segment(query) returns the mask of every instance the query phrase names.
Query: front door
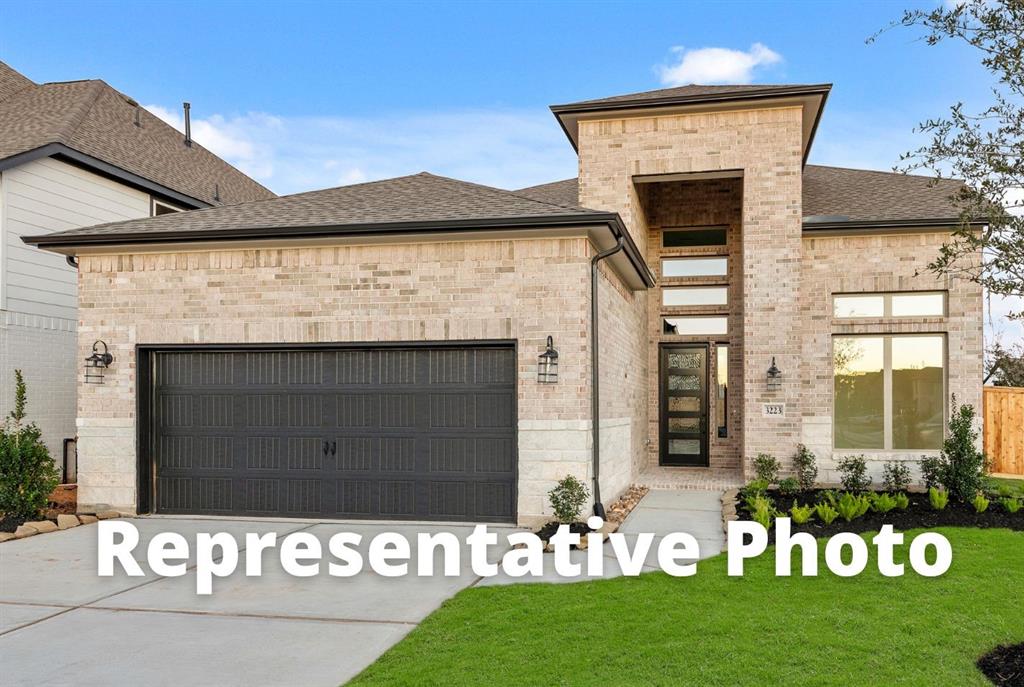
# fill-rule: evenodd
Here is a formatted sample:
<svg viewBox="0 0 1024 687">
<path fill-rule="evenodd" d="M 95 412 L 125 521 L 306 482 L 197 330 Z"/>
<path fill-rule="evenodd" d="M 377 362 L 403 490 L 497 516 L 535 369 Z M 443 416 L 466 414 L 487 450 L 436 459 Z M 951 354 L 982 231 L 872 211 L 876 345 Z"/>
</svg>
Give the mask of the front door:
<svg viewBox="0 0 1024 687">
<path fill-rule="evenodd" d="M 692 345 L 664 345 L 660 347 L 660 464 L 670 466 L 708 466 L 708 346 L 703 344 Z"/>
</svg>

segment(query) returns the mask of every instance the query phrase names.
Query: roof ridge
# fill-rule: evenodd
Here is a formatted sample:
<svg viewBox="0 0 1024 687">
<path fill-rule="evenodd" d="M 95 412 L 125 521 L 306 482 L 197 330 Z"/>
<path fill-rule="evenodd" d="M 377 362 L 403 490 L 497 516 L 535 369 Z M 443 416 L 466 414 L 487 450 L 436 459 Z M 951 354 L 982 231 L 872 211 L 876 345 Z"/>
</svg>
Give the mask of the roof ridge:
<svg viewBox="0 0 1024 687">
<path fill-rule="evenodd" d="M 68 128 L 67 132 L 61 132 L 57 135 L 63 136 L 65 145 L 70 145 L 72 138 L 84 121 L 87 114 L 89 113 L 101 94 L 103 82 L 96 80 L 84 80 L 82 81 L 90 83 L 89 95 L 74 107 L 70 109 L 66 121 Z"/>
<path fill-rule="evenodd" d="M 876 174 L 891 175 L 920 178 L 938 181 L 955 181 L 964 183 L 963 179 L 952 177 L 943 177 L 924 174 L 913 174 L 896 171 L 887 171 L 871 169 L 859 168 L 835 165 L 808 164 L 807 167 L 813 167 L 829 169 L 835 169 Z"/>
<path fill-rule="evenodd" d="M 551 207 L 563 209 L 595 211 L 584 208 L 578 205 L 573 206 L 543 201 L 520 193 L 520 192 L 468 181 L 437 175 L 427 172 L 421 172 L 424 174 L 449 181 L 455 182 L 462 185 L 472 186 L 514 196 L 546 207 Z"/>
</svg>

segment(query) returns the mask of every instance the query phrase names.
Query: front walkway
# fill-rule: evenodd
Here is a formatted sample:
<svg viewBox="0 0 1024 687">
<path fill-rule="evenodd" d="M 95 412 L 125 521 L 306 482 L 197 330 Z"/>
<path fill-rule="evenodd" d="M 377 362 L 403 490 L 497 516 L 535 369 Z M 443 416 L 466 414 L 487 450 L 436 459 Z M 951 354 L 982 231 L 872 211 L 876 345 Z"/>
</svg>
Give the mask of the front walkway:
<svg viewBox="0 0 1024 687">
<path fill-rule="evenodd" d="M 650 465 L 645 468 L 636 479 L 636 483 L 653 489 L 662 490 L 724 491 L 741 487 L 746 483 L 739 470 L 729 470 L 705 468 L 677 467 Z"/>
</svg>

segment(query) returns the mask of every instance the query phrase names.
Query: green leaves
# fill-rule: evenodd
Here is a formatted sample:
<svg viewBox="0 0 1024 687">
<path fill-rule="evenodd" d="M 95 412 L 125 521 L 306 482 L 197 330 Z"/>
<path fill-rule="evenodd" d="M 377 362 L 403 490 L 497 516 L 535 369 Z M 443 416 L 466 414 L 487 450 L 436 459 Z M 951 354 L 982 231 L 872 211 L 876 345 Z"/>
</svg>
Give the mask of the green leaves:
<svg viewBox="0 0 1024 687">
<path fill-rule="evenodd" d="M 50 495 L 59 482 L 59 473 L 42 439 L 40 430 L 32 423 L 24 424 L 27 396 L 26 387 L 20 370 L 15 370 L 15 407 L 0 430 L 0 513 L 17 518 L 30 519 L 36 517 L 47 504 Z"/>
<path fill-rule="evenodd" d="M 936 510 L 943 510 L 947 506 L 949 498 L 949 493 L 945 489 L 941 489 L 934 487 L 930 487 L 928 492 L 930 505 Z"/>
<path fill-rule="evenodd" d="M 552 509 L 559 522 L 569 524 L 577 521 L 583 507 L 590 495 L 587 487 L 572 475 L 567 475 L 548 494 Z"/>
<path fill-rule="evenodd" d="M 815 507 L 815 512 L 817 516 L 826 526 L 831 524 L 839 515 L 838 511 L 827 503 L 823 502 L 817 504 Z"/>
</svg>

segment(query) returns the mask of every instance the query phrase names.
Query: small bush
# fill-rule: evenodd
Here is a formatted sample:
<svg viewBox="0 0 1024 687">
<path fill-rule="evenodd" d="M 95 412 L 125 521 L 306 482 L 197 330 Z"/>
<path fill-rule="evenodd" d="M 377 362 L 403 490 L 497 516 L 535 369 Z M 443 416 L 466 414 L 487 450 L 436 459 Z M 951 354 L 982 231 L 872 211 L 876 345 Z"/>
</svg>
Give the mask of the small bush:
<svg viewBox="0 0 1024 687">
<path fill-rule="evenodd" d="M 857 456 L 847 456 L 841 459 L 838 464 L 838 468 L 841 474 L 841 482 L 845 491 L 852 492 L 862 492 L 867 490 L 872 482 L 871 478 L 867 476 L 867 470 L 866 459 L 862 454 Z"/>
<path fill-rule="evenodd" d="M 582 508 L 589 498 L 590 494 L 588 489 L 585 485 L 572 475 L 567 475 L 548 494 L 552 509 L 559 522 L 568 524 L 578 521 Z"/>
<path fill-rule="evenodd" d="M 794 524 L 801 525 L 807 523 L 812 516 L 814 509 L 812 506 L 799 506 L 795 499 L 789 513 Z"/>
<path fill-rule="evenodd" d="M 767 529 L 770 527 L 773 520 L 777 515 L 771 500 L 766 497 L 760 497 L 757 502 L 751 516 L 754 521 L 759 523 Z"/>
<path fill-rule="evenodd" d="M 788 477 L 778 481 L 778 490 L 781 495 L 787 497 L 793 496 L 795 494 L 800 490 L 800 486 L 796 478 Z"/>
<path fill-rule="evenodd" d="M 901 510 L 905 510 L 909 507 L 910 503 L 909 497 L 906 493 L 900 492 L 895 495 L 894 498 L 896 502 L 896 507 Z"/>
<path fill-rule="evenodd" d="M 948 426 L 948 435 L 944 442 L 939 456 L 924 456 L 920 463 L 925 482 L 928 487 L 942 487 L 957 501 L 968 503 L 986 484 L 985 475 L 986 459 L 985 454 L 977 449 L 976 445 L 979 434 L 975 428 L 976 420 L 974 407 L 968 404 L 957 405 L 955 395 L 952 400 L 951 414 Z"/>
<path fill-rule="evenodd" d="M 834 490 L 831 489 L 820 492 L 818 500 L 823 503 L 826 503 L 834 508 L 838 501 L 838 493 Z"/>
<path fill-rule="evenodd" d="M 870 495 L 870 507 L 872 511 L 883 514 L 887 513 L 897 507 L 897 501 L 895 497 L 887 493 L 875 493 Z"/>
<path fill-rule="evenodd" d="M 33 422 L 25 423 L 27 400 L 27 390 L 20 370 L 15 370 L 15 406 L 0 429 L 0 513 L 19 519 L 34 519 L 46 506 L 50 495 L 59 482 L 59 473 L 41 438 L 41 432 Z"/>
<path fill-rule="evenodd" d="M 745 509 L 752 514 L 759 510 L 765 509 L 774 510 L 774 503 L 771 498 L 762 493 L 760 494 L 749 494 L 744 497 Z"/>
<path fill-rule="evenodd" d="M 883 468 L 883 485 L 886 491 L 895 493 L 904 491 L 910 486 L 910 472 L 909 468 L 905 463 L 897 461 L 886 462 Z"/>
<path fill-rule="evenodd" d="M 743 494 L 764 494 L 767 490 L 770 483 L 764 480 L 756 479 L 750 481 L 743 489 Z"/>
<path fill-rule="evenodd" d="M 754 459 L 754 467 L 757 479 L 772 484 L 776 482 L 781 468 L 780 464 L 771 454 L 761 453 Z"/>
<path fill-rule="evenodd" d="M 930 505 L 936 510 L 943 510 L 947 506 L 949 498 L 949 492 L 944 489 L 934 487 L 930 487 L 928 492 Z"/>
<path fill-rule="evenodd" d="M 844 492 L 839 498 L 836 507 L 837 512 L 845 521 L 849 522 L 865 514 L 870 507 L 871 503 L 867 497 L 862 495 L 858 496 L 850 492 Z"/>
<path fill-rule="evenodd" d="M 990 504 L 990 502 L 982 493 L 978 493 L 972 501 L 972 505 L 973 505 L 977 513 L 982 513 L 986 511 Z"/>
<path fill-rule="evenodd" d="M 926 488 L 937 487 L 942 486 L 943 472 L 943 467 L 941 459 L 937 456 L 922 456 L 919 465 L 923 481 Z"/>
<path fill-rule="evenodd" d="M 815 507 L 815 511 L 816 515 L 826 526 L 831 524 L 839 515 L 838 511 L 828 504 L 826 503 L 818 503 Z"/>
<path fill-rule="evenodd" d="M 1014 514 L 1020 510 L 1022 505 L 1021 501 L 1015 498 L 1002 498 L 1000 501 L 1001 504 L 1009 513 Z"/>
<path fill-rule="evenodd" d="M 805 492 L 811 490 L 816 482 L 818 471 L 815 454 L 808 449 L 805 445 L 799 444 L 797 448 L 797 452 L 793 459 L 796 472 L 796 478 L 799 484 L 800 490 Z"/>
<path fill-rule="evenodd" d="M 1014 491 L 1012 487 L 1007 484 L 998 484 L 995 491 L 996 495 L 1002 498 L 1006 498 L 1014 496 Z"/>
</svg>

